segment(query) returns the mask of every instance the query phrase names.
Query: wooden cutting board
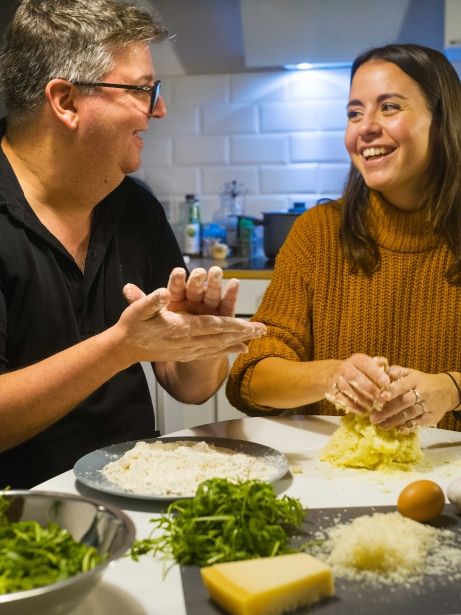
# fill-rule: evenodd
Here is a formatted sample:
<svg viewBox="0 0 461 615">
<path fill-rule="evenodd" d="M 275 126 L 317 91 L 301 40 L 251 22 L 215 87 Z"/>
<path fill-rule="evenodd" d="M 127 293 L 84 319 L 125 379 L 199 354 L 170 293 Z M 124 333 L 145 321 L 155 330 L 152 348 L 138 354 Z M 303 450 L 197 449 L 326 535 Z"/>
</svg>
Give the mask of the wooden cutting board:
<svg viewBox="0 0 461 615">
<path fill-rule="evenodd" d="M 461 615 L 461 583 L 441 576 L 433 577 L 426 575 L 423 582 L 409 586 L 393 585 L 374 585 L 354 582 L 343 579 L 335 579 L 336 596 L 325 600 L 311 607 L 298 610 L 295 614 L 324 615 Z M 200 571 L 197 566 L 181 566 L 181 572 L 187 615 L 221 615 L 225 612 L 211 601 L 201 580 Z M 351 520 L 359 516 L 376 512 L 393 512 L 397 509 L 392 506 L 325 509 L 309 509 L 306 521 L 307 529 L 328 528 L 335 524 Z M 446 505 L 443 515 L 433 522 L 434 526 L 449 529 L 456 532 L 459 538 L 459 546 L 461 550 L 461 515 L 456 513 L 451 505 Z"/>
</svg>

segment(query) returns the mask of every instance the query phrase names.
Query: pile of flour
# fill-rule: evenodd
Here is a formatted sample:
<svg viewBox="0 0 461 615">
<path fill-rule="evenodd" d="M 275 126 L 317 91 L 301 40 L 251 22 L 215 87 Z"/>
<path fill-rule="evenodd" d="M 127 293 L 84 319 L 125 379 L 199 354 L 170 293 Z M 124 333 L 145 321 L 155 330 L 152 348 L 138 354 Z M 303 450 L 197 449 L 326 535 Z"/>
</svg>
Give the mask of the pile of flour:
<svg viewBox="0 0 461 615">
<path fill-rule="evenodd" d="M 137 494 L 161 496 L 194 496 L 199 483 L 210 478 L 225 478 L 235 482 L 252 479 L 270 481 L 274 473 L 274 467 L 262 458 L 256 457 L 229 449 L 220 448 L 202 441 L 198 442 L 192 441 L 164 442 L 158 441 L 150 443 L 140 441 L 119 459 L 106 465 L 102 470 L 105 477 L 120 488 Z"/>
</svg>

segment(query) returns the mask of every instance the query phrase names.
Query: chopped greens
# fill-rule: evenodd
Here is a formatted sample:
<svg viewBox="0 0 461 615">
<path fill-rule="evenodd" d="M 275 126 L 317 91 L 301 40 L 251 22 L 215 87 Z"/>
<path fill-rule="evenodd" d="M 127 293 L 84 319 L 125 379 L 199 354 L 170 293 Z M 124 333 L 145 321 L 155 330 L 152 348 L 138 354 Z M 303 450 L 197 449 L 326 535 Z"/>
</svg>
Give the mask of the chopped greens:
<svg viewBox="0 0 461 615">
<path fill-rule="evenodd" d="M 288 496 L 277 498 L 271 484 L 256 480 L 234 483 L 226 479 L 214 478 L 201 482 L 194 498 L 174 501 L 168 507 L 166 514 L 150 520 L 154 527 L 149 538 L 135 541 L 131 550 L 131 557 L 136 560 L 145 553 L 161 554 L 166 558 L 173 558 L 180 564 L 205 566 L 217 563 L 272 556 L 300 551 L 289 546 L 289 538 L 300 531 L 305 512 L 299 500 Z M 160 535 L 153 537 L 155 530 L 161 530 Z"/>
<path fill-rule="evenodd" d="M 54 583 L 83 572 L 87 572 L 104 561 L 105 557 L 99 554 L 96 548 L 75 541 L 67 530 L 63 529 L 57 523 L 49 523 L 47 527 L 42 527 L 37 521 L 24 521 L 10 522 L 5 514 L 10 502 L 6 497 L 0 495 L 0 595 L 36 588 Z"/>
</svg>

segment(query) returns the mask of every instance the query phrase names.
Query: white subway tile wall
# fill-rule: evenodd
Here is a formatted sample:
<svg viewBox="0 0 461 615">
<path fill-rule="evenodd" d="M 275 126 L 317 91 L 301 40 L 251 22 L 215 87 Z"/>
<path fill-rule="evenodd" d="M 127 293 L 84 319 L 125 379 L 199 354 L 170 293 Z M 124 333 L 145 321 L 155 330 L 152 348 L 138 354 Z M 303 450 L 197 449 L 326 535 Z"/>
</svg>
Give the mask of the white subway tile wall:
<svg viewBox="0 0 461 615">
<path fill-rule="evenodd" d="M 183 137 L 176 137 L 173 141 L 173 158 L 174 164 L 181 166 L 227 165 L 229 161 L 228 150 L 228 139 L 225 137 L 203 136 Z"/>
<path fill-rule="evenodd" d="M 230 141 L 231 150 L 230 151 L 231 162 L 234 164 L 250 164 L 273 163 L 288 164 L 289 160 L 288 137 L 284 135 L 254 135 L 250 136 L 242 136 L 232 137 Z"/>
<path fill-rule="evenodd" d="M 165 203 L 171 222 L 177 223 L 179 206 L 187 192 L 195 192 L 201 199 L 203 222 L 210 222 L 220 205 L 220 194 L 225 183 L 234 179 L 246 185 L 245 210 L 246 215 L 261 217 L 263 212 L 290 208 L 295 201 L 304 201 L 311 207 L 320 197 L 336 198 L 340 193 L 350 165 L 344 145 L 345 112 L 349 83 L 349 68 L 296 72 L 278 71 L 265 73 L 173 76 L 162 79 L 162 95 L 169 111 L 164 120 L 152 120 L 149 132 L 145 136 L 142 167 L 135 175 L 146 182 L 161 201 Z"/>
</svg>

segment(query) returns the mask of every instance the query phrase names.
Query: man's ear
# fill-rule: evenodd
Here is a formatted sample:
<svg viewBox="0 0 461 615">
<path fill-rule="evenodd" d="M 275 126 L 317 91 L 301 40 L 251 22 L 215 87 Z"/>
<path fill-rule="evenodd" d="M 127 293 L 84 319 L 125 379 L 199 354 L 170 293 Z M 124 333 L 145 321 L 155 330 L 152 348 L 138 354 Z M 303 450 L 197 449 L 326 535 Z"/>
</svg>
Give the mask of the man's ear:
<svg viewBox="0 0 461 615">
<path fill-rule="evenodd" d="M 78 113 L 76 103 L 76 99 L 77 91 L 74 85 L 68 81 L 61 79 L 53 79 L 46 84 L 45 93 L 45 97 L 50 107 L 56 118 L 65 124 L 69 129 L 75 129 L 78 124 Z"/>
</svg>

